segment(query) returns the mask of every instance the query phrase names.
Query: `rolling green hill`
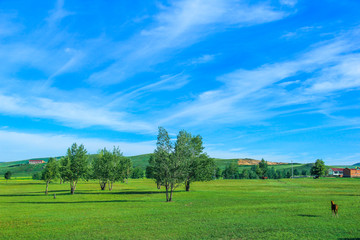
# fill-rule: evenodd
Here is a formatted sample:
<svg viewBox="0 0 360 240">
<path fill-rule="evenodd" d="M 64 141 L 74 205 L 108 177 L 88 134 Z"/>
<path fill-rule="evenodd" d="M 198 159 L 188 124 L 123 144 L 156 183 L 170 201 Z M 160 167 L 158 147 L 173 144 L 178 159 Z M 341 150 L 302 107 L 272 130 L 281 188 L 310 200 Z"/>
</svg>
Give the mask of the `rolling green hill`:
<svg viewBox="0 0 360 240">
<path fill-rule="evenodd" d="M 145 154 L 141 155 L 133 156 L 129 157 L 131 160 L 134 168 L 135 167 L 139 167 L 144 170 L 145 170 L 147 165 L 148 165 L 149 160 L 152 155 L 153 154 Z"/>
<path fill-rule="evenodd" d="M 41 172 L 44 167 L 47 163 L 32 165 L 28 164 L 29 160 L 43 160 L 48 163 L 49 158 L 32 158 L 34 159 L 20 160 L 21 161 L 4 162 L 0 163 L 0 176 L 3 176 L 7 171 L 11 171 L 12 173 L 12 177 L 28 177 L 33 175 L 34 173 Z M 58 159 L 61 157 L 55 157 Z"/>
</svg>

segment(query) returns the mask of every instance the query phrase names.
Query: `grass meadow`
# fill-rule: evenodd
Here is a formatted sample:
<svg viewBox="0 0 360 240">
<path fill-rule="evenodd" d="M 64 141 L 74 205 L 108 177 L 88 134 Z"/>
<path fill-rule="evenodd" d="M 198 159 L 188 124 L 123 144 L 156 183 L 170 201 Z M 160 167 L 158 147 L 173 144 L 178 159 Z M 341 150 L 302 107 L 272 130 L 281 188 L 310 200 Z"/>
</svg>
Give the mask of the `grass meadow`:
<svg viewBox="0 0 360 240">
<path fill-rule="evenodd" d="M 163 189 L 157 190 L 153 181 L 148 179 L 130 180 L 128 184 L 115 184 L 113 191 L 100 191 L 97 182 L 80 182 L 74 196 L 70 195 L 68 184 L 53 183 L 49 187 L 50 195 L 44 196 L 45 186 L 44 182 L 18 178 L 14 180 L 0 180 L 0 239 L 323 239 L 360 238 L 360 179 L 344 179 L 328 178 L 316 179 L 246 180 L 218 180 L 193 184 L 190 192 L 185 192 L 181 186 L 174 194 L 174 202 L 166 203 Z M 339 217 L 333 217 L 330 210 L 330 199 L 339 205 Z M 52 197 L 56 192 L 56 200 Z"/>
</svg>

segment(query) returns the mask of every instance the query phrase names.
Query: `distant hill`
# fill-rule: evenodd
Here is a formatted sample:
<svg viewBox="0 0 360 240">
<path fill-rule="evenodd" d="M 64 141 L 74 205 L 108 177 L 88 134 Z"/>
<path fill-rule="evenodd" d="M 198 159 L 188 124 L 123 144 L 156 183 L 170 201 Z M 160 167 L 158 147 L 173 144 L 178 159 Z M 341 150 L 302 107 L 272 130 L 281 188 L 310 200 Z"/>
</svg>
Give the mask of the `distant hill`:
<svg viewBox="0 0 360 240">
<path fill-rule="evenodd" d="M 262 161 L 258 160 L 245 158 L 246 159 L 238 159 L 238 165 L 257 165 Z M 277 162 L 273 162 L 267 161 L 267 164 L 270 165 L 283 165 L 288 164 L 290 163 Z"/>
<path fill-rule="evenodd" d="M 351 166 L 360 166 L 360 162 L 358 163 L 356 163 Z"/>
<path fill-rule="evenodd" d="M 33 159 L 21 160 L 20 161 L 4 162 L 0 163 L 0 177 L 2 177 L 7 171 L 11 171 L 13 175 L 13 177 L 24 177 L 31 176 L 35 173 L 37 172 L 41 172 L 44 167 L 46 164 L 48 162 L 49 158 L 31 158 Z M 29 160 L 44 160 L 46 163 L 33 165 L 32 164 L 28 164 Z M 55 157 L 58 159 L 61 157 Z"/>
<path fill-rule="evenodd" d="M 139 167 L 144 170 L 146 169 L 146 167 L 148 164 L 150 157 L 154 154 L 145 154 L 141 155 L 127 157 L 131 159 L 133 166 L 134 167 Z"/>
</svg>

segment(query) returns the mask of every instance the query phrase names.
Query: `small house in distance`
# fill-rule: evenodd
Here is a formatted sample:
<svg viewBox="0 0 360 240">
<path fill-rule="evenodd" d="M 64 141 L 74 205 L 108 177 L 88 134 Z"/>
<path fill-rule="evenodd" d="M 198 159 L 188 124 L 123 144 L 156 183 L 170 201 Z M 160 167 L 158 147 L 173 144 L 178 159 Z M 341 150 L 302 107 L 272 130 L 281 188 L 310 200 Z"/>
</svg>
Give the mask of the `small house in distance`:
<svg viewBox="0 0 360 240">
<path fill-rule="evenodd" d="M 46 162 L 42 160 L 29 160 L 29 164 L 41 164 Z"/>
<path fill-rule="evenodd" d="M 336 176 L 342 176 L 343 174 L 344 168 L 330 168 L 329 171 L 329 175 Z"/>
<path fill-rule="evenodd" d="M 360 169 L 353 169 L 345 168 L 343 171 L 343 177 L 351 177 L 349 178 L 356 177 L 360 177 Z"/>
</svg>

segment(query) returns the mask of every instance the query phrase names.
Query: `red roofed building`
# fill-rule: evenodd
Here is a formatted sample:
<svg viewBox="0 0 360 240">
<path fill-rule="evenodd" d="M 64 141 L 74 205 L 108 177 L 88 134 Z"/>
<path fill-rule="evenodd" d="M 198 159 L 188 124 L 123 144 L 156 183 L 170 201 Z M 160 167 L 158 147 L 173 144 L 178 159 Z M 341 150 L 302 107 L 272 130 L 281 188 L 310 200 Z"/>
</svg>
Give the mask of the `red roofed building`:
<svg viewBox="0 0 360 240">
<path fill-rule="evenodd" d="M 29 164 L 41 164 L 46 162 L 42 160 L 29 160 Z"/>
<path fill-rule="evenodd" d="M 338 176 L 343 175 L 344 168 L 330 168 L 329 171 L 329 175 Z"/>
<path fill-rule="evenodd" d="M 349 178 L 356 177 L 360 177 L 360 169 L 353 169 L 345 168 L 343 172 L 344 173 L 343 176 L 346 177 L 351 177 Z"/>
</svg>

